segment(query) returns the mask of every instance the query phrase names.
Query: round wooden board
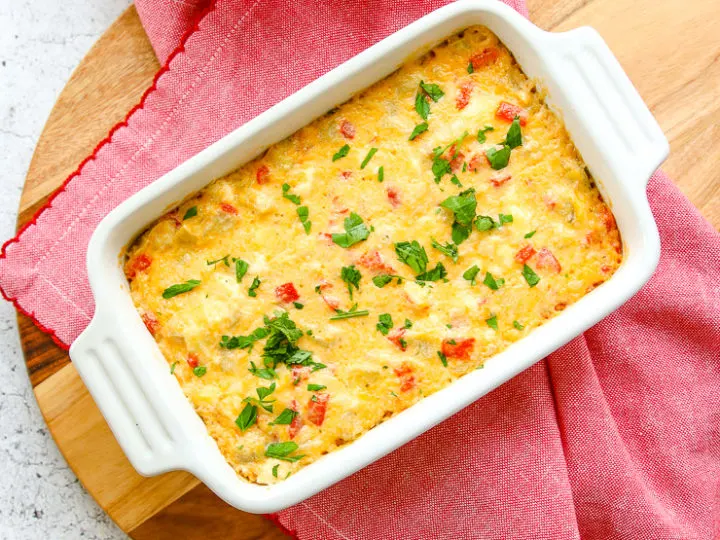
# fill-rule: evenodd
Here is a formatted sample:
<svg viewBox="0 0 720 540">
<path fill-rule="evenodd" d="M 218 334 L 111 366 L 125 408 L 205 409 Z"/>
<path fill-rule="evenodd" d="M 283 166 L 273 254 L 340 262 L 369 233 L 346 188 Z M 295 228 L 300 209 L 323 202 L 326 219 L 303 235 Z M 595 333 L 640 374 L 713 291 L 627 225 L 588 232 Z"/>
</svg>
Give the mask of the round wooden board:
<svg viewBox="0 0 720 540">
<path fill-rule="evenodd" d="M 664 168 L 715 228 L 720 227 L 720 172 L 715 165 L 720 160 L 720 44 L 712 21 L 720 20 L 720 3 L 715 0 L 663 0 L 570 0 L 566 2 L 530 0 L 531 19 L 542 28 L 559 31 L 583 25 L 595 26 L 607 41 L 669 137 L 673 153 Z M 194 538 L 288 538 L 266 518 L 233 510 L 187 473 L 175 472 L 149 479 L 141 477 L 131 468 L 85 388 L 66 354 L 27 318 L 19 314 L 19 328 L 28 370 L 41 410 L 61 451 L 87 490 L 123 530 L 135 539 Z M 74 72 L 53 109 L 35 150 L 21 199 L 18 226 L 28 222 L 48 197 L 140 99 L 159 66 L 133 6 L 129 8 L 101 37 Z"/>
</svg>

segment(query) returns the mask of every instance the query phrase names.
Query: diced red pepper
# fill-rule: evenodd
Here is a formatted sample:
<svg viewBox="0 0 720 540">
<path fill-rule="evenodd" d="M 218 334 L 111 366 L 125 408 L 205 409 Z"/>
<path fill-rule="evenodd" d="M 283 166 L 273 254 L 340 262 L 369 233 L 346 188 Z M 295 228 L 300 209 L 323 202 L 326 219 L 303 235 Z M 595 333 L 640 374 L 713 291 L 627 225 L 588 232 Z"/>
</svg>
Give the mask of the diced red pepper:
<svg viewBox="0 0 720 540">
<path fill-rule="evenodd" d="M 489 161 L 486 154 L 475 154 L 471 159 L 468 165 L 468 169 L 472 172 L 476 172 L 487 165 L 489 165 Z"/>
<path fill-rule="evenodd" d="M 296 302 L 300 297 L 300 296 L 292 282 L 279 285 L 275 290 L 276 297 L 285 303 Z"/>
<path fill-rule="evenodd" d="M 450 169 L 455 173 L 462 169 L 461 168 L 465 158 L 464 154 L 462 152 L 458 152 L 455 154 L 454 152 L 450 154 L 451 159 L 450 162 Z"/>
<path fill-rule="evenodd" d="M 129 261 L 126 267 L 126 276 L 130 279 L 134 279 L 138 273 L 147 270 L 150 266 L 152 262 L 152 258 L 148 255 L 144 253 L 141 253 Z"/>
<path fill-rule="evenodd" d="M 265 165 L 261 165 L 256 172 L 256 180 L 258 184 L 264 184 L 268 182 L 270 178 L 269 177 L 269 168 Z"/>
<path fill-rule="evenodd" d="M 601 271 L 604 273 L 606 273 L 610 272 L 611 268 L 609 265 L 604 265 L 601 267 Z"/>
<path fill-rule="evenodd" d="M 198 367 L 199 363 L 199 359 L 197 355 L 194 353 L 189 353 L 187 359 L 187 364 L 188 364 L 190 368 L 194 368 Z"/>
<path fill-rule="evenodd" d="M 397 328 L 390 331 L 387 337 L 387 339 L 403 351 L 407 350 L 407 342 L 403 339 L 406 332 L 406 328 Z"/>
<path fill-rule="evenodd" d="M 502 101 L 497 108 L 495 115 L 498 119 L 504 120 L 511 123 L 517 115 L 518 116 L 520 125 L 525 126 L 527 122 L 527 111 L 521 107 L 517 105 Z"/>
<path fill-rule="evenodd" d="M 454 358 L 466 361 L 470 359 L 471 354 L 473 353 L 475 340 L 474 338 L 457 338 L 453 339 L 446 339 L 442 341 L 441 352 L 448 358 Z"/>
<path fill-rule="evenodd" d="M 346 180 L 351 178 L 352 176 L 352 171 L 347 170 L 345 171 L 341 171 L 340 174 L 341 177 Z"/>
<path fill-rule="evenodd" d="M 459 111 L 465 108 L 469 102 L 473 86 L 473 81 L 469 79 L 462 82 L 459 88 L 458 93 L 456 97 L 456 106 Z"/>
<path fill-rule="evenodd" d="M 144 312 L 141 317 L 146 327 L 153 337 L 159 331 L 161 326 L 154 313 L 150 312 Z"/>
<path fill-rule="evenodd" d="M 356 132 L 355 128 L 353 124 L 347 120 L 342 120 L 340 127 L 340 131 L 345 138 L 350 139 L 354 138 Z"/>
<path fill-rule="evenodd" d="M 317 426 L 321 426 L 324 421 L 326 413 L 327 405 L 330 396 L 326 393 L 317 393 L 308 401 L 308 410 L 307 417 L 309 421 Z"/>
<path fill-rule="evenodd" d="M 531 244 L 527 244 L 521 248 L 516 254 L 514 258 L 518 263 L 524 264 L 537 252 Z"/>
<path fill-rule="evenodd" d="M 609 232 L 616 228 L 616 222 L 614 217 L 612 213 L 608 207 L 603 203 L 601 210 L 601 217 L 607 231 Z"/>
<path fill-rule="evenodd" d="M 494 63 L 498 59 L 499 55 L 499 49 L 492 47 L 494 48 L 486 48 L 481 52 L 471 57 L 469 61 L 472 65 L 474 70 L 478 70 L 489 65 Z"/>
<path fill-rule="evenodd" d="M 388 187 L 386 191 L 387 191 L 387 196 L 389 201 L 393 207 L 398 207 L 401 203 L 399 196 L 399 195 L 396 189 L 392 187 Z"/>
<path fill-rule="evenodd" d="M 238 210 L 232 205 L 226 202 L 221 202 L 220 205 L 220 209 L 224 212 L 230 214 L 236 215 L 238 214 Z"/>
<path fill-rule="evenodd" d="M 330 295 L 326 295 L 325 294 L 321 295 L 323 300 L 329 308 L 333 311 L 337 311 L 338 307 L 339 309 L 340 302 L 338 298 Z"/>
<path fill-rule="evenodd" d="M 490 180 L 494 187 L 499 187 L 507 182 L 512 178 L 510 173 L 504 172 L 502 173 L 496 173 L 491 176 Z"/>
<path fill-rule="evenodd" d="M 307 366 L 293 365 L 291 368 L 291 375 L 293 384 L 297 384 L 302 381 L 307 380 L 311 372 L 311 368 Z"/>
<path fill-rule="evenodd" d="M 302 421 L 299 414 L 296 415 L 288 426 L 288 435 L 290 439 L 294 438 L 300 430 L 302 426 Z M 293 399 L 289 408 L 290 409 L 296 412 L 299 412 L 297 402 Z"/>
<path fill-rule="evenodd" d="M 557 273 L 561 273 L 561 265 L 550 250 L 546 248 L 543 248 L 538 251 L 536 259 L 536 265 L 538 269 L 543 269 L 552 271 Z"/>
<path fill-rule="evenodd" d="M 332 237 L 332 233 L 323 232 L 318 233 L 318 235 L 321 239 L 322 239 L 329 245 L 333 245 Z"/>
<path fill-rule="evenodd" d="M 390 265 L 386 264 L 383 258 L 377 250 L 365 252 L 358 260 L 358 264 L 363 267 L 368 269 L 374 272 L 392 274 L 395 272 L 394 268 Z"/>
<path fill-rule="evenodd" d="M 398 368 L 394 369 L 395 374 L 399 377 L 401 385 L 400 389 L 402 392 L 406 392 L 414 388 L 416 384 L 416 381 L 413 373 L 413 369 L 409 364 L 404 363 Z"/>
</svg>

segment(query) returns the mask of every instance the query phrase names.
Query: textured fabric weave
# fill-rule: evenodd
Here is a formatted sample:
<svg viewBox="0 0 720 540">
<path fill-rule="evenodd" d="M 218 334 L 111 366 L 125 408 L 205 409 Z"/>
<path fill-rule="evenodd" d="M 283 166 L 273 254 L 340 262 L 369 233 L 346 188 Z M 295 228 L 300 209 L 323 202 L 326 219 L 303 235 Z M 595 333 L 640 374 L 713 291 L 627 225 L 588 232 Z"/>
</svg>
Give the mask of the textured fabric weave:
<svg viewBox="0 0 720 540">
<path fill-rule="evenodd" d="M 649 184 L 650 202 L 661 232 L 663 249 L 659 268 L 650 283 L 627 304 L 568 345 L 445 422 L 381 460 L 305 502 L 272 517 L 300 539 L 620 538 L 709 539 L 720 538 L 720 237 L 661 172 Z M 170 59 L 143 101 L 82 166 L 53 201 L 24 232 L 4 246 L 0 262 L 0 283 L 4 294 L 65 346 L 73 341 L 90 320 L 94 307 L 85 272 L 85 250 L 91 233 L 104 215 L 121 201 L 243 123 L 356 53 L 446 2 L 438 0 L 345 2 L 274 0 L 216 1 L 137 0 L 137 8 L 161 62 Z M 525 15 L 524 4 L 510 3 Z"/>
</svg>

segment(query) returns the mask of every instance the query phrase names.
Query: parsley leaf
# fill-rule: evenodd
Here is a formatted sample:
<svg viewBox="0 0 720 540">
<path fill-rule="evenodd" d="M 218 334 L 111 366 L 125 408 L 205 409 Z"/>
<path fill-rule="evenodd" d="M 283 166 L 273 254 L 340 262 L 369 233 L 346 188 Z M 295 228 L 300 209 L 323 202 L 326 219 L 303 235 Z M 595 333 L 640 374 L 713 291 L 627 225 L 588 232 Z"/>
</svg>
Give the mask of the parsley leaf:
<svg viewBox="0 0 720 540">
<path fill-rule="evenodd" d="M 456 196 L 452 196 L 444 200 L 439 206 L 449 209 L 454 213 L 456 222 L 465 225 L 469 225 L 474 218 L 477 205 L 474 188 L 470 188 Z"/>
<path fill-rule="evenodd" d="M 403 328 L 408 329 L 410 329 L 413 325 L 412 321 L 406 318 L 404 323 Z"/>
<path fill-rule="evenodd" d="M 494 131 L 494 127 L 490 125 L 486 125 L 482 128 L 480 128 L 477 134 L 477 141 L 480 143 L 485 143 L 487 139 L 486 134 L 486 133 L 490 131 Z"/>
<path fill-rule="evenodd" d="M 295 462 L 301 459 L 305 455 L 293 456 L 289 456 L 300 447 L 294 441 L 286 441 L 288 442 L 272 443 L 267 446 L 265 452 L 265 456 L 290 462 Z"/>
<path fill-rule="evenodd" d="M 375 286 L 379 288 L 383 288 L 386 285 L 390 283 L 393 279 L 397 279 L 397 284 L 401 284 L 404 278 L 402 276 L 386 274 L 380 274 L 373 277 L 372 280 Z"/>
<path fill-rule="evenodd" d="M 490 272 L 486 272 L 485 277 L 483 283 L 491 289 L 494 290 L 498 290 L 506 281 L 502 278 L 495 278 Z"/>
<path fill-rule="evenodd" d="M 388 335 L 389 331 L 394 325 L 391 315 L 387 313 L 379 315 L 379 321 L 376 325 L 377 330 L 384 335 Z"/>
<path fill-rule="evenodd" d="M 470 281 L 473 286 L 476 284 L 476 277 L 480 270 L 479 269 L 477 265 L 474 265 L 464 272 L 462 277 L 467 280 Z"/>
<path fill-rule="evenodd" d="M 197 216 L 198 213 L 197 206 L 194 206 L 189 208 L 186 212 L 183 217 L 183 221 L 191 218 Z"/>
<path fill-rule="evenodd" d="M 491 328 L 497 332 L 498 328 L 497 316 L 493 315 L 493 316 L 489 318 L 485 321 L 487 325 Z"/>
<path fill-rule="evenodd" d="M 292 303 L 296 309 L 301 310 L 305 307 L 304 306 L 302 303 L 296 301 Z"/>
<path fill-rule="evenodd" d="M 261 282 L 258 276 L 256 276 L 253 280 L 250 287 L 248 291 L 248 296 L 252 297 L 256 297 L 257 296 L 257 292 L 256 292 L 259 287 L 261 283 Z"/>
<path fill-rule="evenodd" d="M 285 408 L 280 414 L 274 421 L 269 423 L 269 425 L 287 425 L 291 424 L 294 419 L 298 414 L 298 412 L 288 408 Z"/>
<path fill-rule="evenodd" d="M 230 350 L 237 348 L 243 349 L 247 347 L 250 351 L 255 342 L 266 337 L 270 333 L 267 329 L 263 327 L 255 329 L 249 336 L 238 336 L 230 337 L 226 335 L 223 335 L 219 344 L 220 347 Z"/>
<path fill-rule="evenodd" d="M 277 464 L 273 466 L 272 470 L 272 474 L 276 479 L 278 476 L 278 472 L 279 464 Z"/>
<path fill-rule="evenodd" d="M 522 270 L 522 274 L 529 286 L 532 287 L 536 286 L 540 282 L 540 277 L 525 263 Z"/>
<path fill-rule="evenodd" d="M 457 263 L 459 256 L 458 246 L 453 243 L 448 243 L 444 245 L 440 244 L 433 238 L 431 238 L 432 243 L 432 247 L 436 249 L 447 256 L 451 258 L 454 263 Z"/>
<path fill-rule="evenodd" d="M 430 106 L 423 92 L 419 90 L 418 91 L 415 98 L 415 110 L 420 116 L 423 120 L 427 120 L 430 112 Z"/>
<path fill-rule="evenodd" d="M 176 366 L 177 366 L 178 362 L 176 361 L 177 362 L 173 362 L 170 369 L 170 374 L 174 374 Z"/>
<path fill-rule="evenodd" d="M 413 140 L 421 134 L 428 130 L 428 124 L 426 121 L 415 126 L 408 140 L 412 141 Z"/>
<path fill-rule="evenodd" d="M 251 367 L 248 369 L 250 373 L 263 379 L 272 380 L 277 377 L 277 373 L 273 369 L 267 368 L 258 369 L 252 361 L 250 361 Z"/>
<path fill-rule="evenodd" d="M 534 230 L 524 235 L 524 238 L 528 239 L 535 235 L 536 234 L 536 230 Z"/>
<path fill-rule="evenodd" d="M 416 241 L 409 242 L 408 241 L 395 243 L 395 250 L 399 260 L 411 267 L 417 275 L 426 271 L 428 259 L 425 249 Z"/>
<path fill-rule="evenodd" d="M 447 272 L 444 266 L 441 262 L 438 262 L 435 268 L 431 270 L 427 271 L 416 276 L 416 281 L 437 281 L 443 279 L 447 276 Z"/>
<path fill-rule="evenodd" d="M 168 299 L 172 298 L 177 295 L 189 292 L 195 288 L 200 285 L 201 281 L 192 279 L 180 284 L 176 284 L 166 288 L 162 294 L 163 299 Z"/>
<path fill-rule="evenodd" d="M 440 351 L 437 351 L 437 354 L 443 366 L 446 367 L 448 366 L 447 359 L 446 355 Z"/>
<path fill-rule="evenodd" d="M 307 386 L 307 390 L 310 391 L 319 391 L 323 390 L 327 388 L 325 385 L 315 384 L 308 384 Z"/>
<path fill-rule="evenodd" d="M 228 260 L 230 256 L 228 255 L 227 255 L 219 259 L 211 261 L 206 261 L 207 266 L 215 265 L 218 263 L 222 262 L 227 266 L 229 266 L 229 262 Z"/>
<path fill-rule="evenodd" d="M 340 320 L 358 317 L 369 316 L 369 310 L 357 310 L 357 304 L 354 304 L 349 311 L 345 311 L 338 309 L 335 316 L 330 317 L 330 320 Z"/>
<path fill-rule="evenodd" d="M 291 188 L 289 184 L 285 183 L 282 185 L 283 197 L 297 205 L 301 205 L 301 200 L 300 196 L 288 193 Z"/>
<path fill-rule="evenodd" d="M 507 133 L 505 141 L 505 145 L 511 149 L 515 148 L 522 145 L 522 139 L 520 122 L 518 116 L 515 117 Z"/>
<path fill-rule="evenodd" d="M 371 148 L 366 156 L 362 162 L 360 168 L 364 169 L 369 162 L 378 150 L 378 148 Z"/>
<path fill-rule="evenodd" d="M 513 321 L 513 325 L 517 330 L 521 330 L 520 331 L 524 329 L 524 327 L 519 321 L 515 320 Z"/>
<path fill-rule="evenodd" d="M 273 382 L 269 387 L 260 387 L 256 388 L 256 392 L 258 396 L 259 400 L 264 401 L 267 397 L 273 393 L 276 388 L 276 383 Z"/>
<path fill-rule="evenodd" d="M 334 162 L 342 158 L 347 156 L 350 150 L 350 145 L 346 144 L 343 146 L 333 155 L 332 160 Z"/>
<path fill-rule="evenodd" d="M 444 175 L 451 173 L 451 169 L 450 162 L 443 158 L 438 156 L 433 159 L 432 170 L 434 177 L 435 183 L 439 183 Z"/>
<path fill-rule="evenodd" d="M 311 225 L 311 221 L 308 219 L 309 215 L 309 211 L 307 206 L 299 206 L 296 210 L 297 214 L 306 233 L 306 234 L 310 234 Z"/>
<path fill-rule="evenodd" d="M 378 182 L 381 183 L 384 181 L 384 166 L 380 166 L 378 169 Z"/>
<path fill-rule="evenodd" d="M 236 424 L 240 429 L 243 432 L 250 428 L 250 427 L 256 423 L 257 417 L 257 407 L 247 402 L 245 406 L 235 421 Z"/>
<path fill-rule="evenodd" d="M 509 162 L 511 151 L 510 147 L 504 144 L 500 150 L 499 150 L 494 147 L 492 147 L 486 150 L 486 155 L 490 164 L 493 169 L 498 170 L 505 168 Z"/>
<path fill-rule="evenodd" d="M 495 226 L 498 228 L 502 227 L 502 225 L 513 222 L 513 217 L 510 213 L 508 215 L 500 213 L 499 216 L 498 224 Z"/>
<path fill-rule="evenodd" d="M 237 284 L 241 282 L 249 267 L 249 265 L 246 261 L 239 259 L 235 259 L 235 272 Z"/>
<path fill-rule="evenodd" d="M 454 173 L 450 180 L 452 184 L 453 184 L 461 188 L 463 187 L 463 185 L 455 174 Z M 463 167 L 463 172 L 465 172 L 466 165 L 464 162 Z"/>
<path fill-rule="evenodd" d="M 361 274 L 359 270 L 353 265 L 346 267 L 342 267 L 341 272 L 341 278 L 347 285 L 350 298 L 352 301 L 353 295 L 352 288 L 355 287 L 355 289 L 359 291 L 359 283 L 361 279 Z"/>
<path fill-rule="evenodd" d="M 207 367 L 203 366 L 198 366 L 194 368 L 193 369 L 193 374 L 197 377 L 201 377 L 205 375 L 207 371 Z"/>
<path fill-rule="evenodd" d="M 467 72 L 470 74 L 474 73 L 474 68 L 471 61 L 470 63 L 469 61 L 467 68 Z"/>
<path fill-rule="evenodd" d="M 437 84 L 427 84 L 422 81 L 420 83 L 420 87 L 434 102 L 438 102 L 439 99 L 444 96 L 444 93 Z"/>
<path fill-rule="evenodd" d="M 345 233 L 338 233 L 332 234 L 332 239 L 334 243 L 344 248 L 348 248 L 355 244 L 368 238 L 370 232 L 359 215 L 353 212 L 344 221 L 344 225 Z"/>
<path fill-rule="evenodd" d="M 475 224 L 477 231 L 487 231 L 492 229 L 496 227 L 496 224 L 492 217 L 488 216 L 480 215 L 476 217 Z"/>
</svg>

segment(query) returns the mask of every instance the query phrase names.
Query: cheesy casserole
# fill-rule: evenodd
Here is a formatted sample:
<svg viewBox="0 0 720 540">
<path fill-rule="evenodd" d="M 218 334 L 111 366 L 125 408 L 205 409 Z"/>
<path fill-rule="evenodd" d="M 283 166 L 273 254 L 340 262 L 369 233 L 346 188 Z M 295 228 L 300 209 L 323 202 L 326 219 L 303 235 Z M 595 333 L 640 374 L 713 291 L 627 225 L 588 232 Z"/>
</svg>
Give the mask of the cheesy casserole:
<svg viewBox="0 0 720 540">
<path fill-rule="evenodd" d="M 149 227 L 127 251 L 125 267 L 135 305 L 185 393 L 229 463 L 242 478 L 261 484 L 275 483 L 468 373 L 611 277 L 622 261 L 622 245 L 614 219 L 561 122 L 495 35 L 485 28 L 472 26 L 267 150 L 262 156 L 214 182 Z"/>
</svg>

